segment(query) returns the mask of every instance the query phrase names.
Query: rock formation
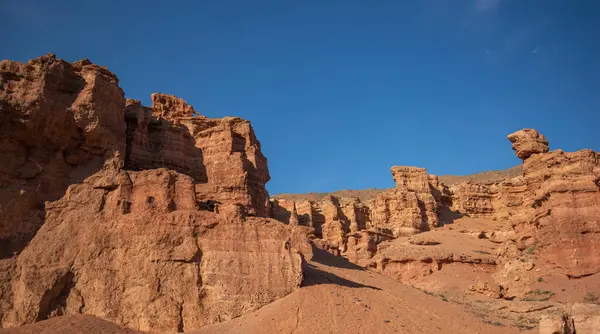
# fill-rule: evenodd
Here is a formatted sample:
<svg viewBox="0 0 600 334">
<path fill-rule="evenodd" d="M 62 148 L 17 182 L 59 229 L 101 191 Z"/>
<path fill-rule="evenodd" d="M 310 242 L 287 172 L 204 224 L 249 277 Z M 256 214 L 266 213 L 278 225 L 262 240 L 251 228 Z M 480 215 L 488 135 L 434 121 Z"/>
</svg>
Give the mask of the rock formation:
<svg viewBox="0 0 600 334">
<path fill-rule="evenodd" d="M 391 169 L 397 187 L 390 191 L 382 193 L 376 196 L 371 205 L 371 218 L 373 226 L 392 232 L 396 236 L 403 234 L 411 234 L 429 230 L 437 226 L 439 222 L 438 213 L 441 202 L 441 193 L 437 176 L 429 175 L 424 168 L 396 166 Z"/>
<path fill-rule="evenodd" d="M 596 251 L 600 246 L 600 185 L 600 158 L 598 153 L 591 150 L 585 150 L 569 153 L 558 150 L 543 154 L 536 154 L 524 160 L 524 175 L 529 191 L 533 198 L 531 206 L 533 211 L 528 220 L 516 221 L 515 229 L 525 238 L 529 238 L 529 244 L 537 246 L 540 255 L 564 270 L 565 274 L 574 278 L 586 276 L 600 272 L 600 257 Z"/>
<path fill-rule="evenodd" d="M 9 257 L 23 248 L 44 222 L 44 202 L 60 199 L 70 184 L 79 182 L 100 169 L 106 164 L 120 164 L 125 150 L 124 97 L 116 76 L 110 72 L 85 60 L 71 64 L 58 59 L 53 55 L 47 55 L 30 61 L 26 64 L 4 60 L 0 62 L 0 155 L 7 157 L 0 166 L 0 258 Z"/>
<path fill-rule="evenodd" d="M 0 154 L 8 158 L 0 167 L 0 327 L 18 326 L 62 315 L 84 314 L 97 316 L 130 328 L 151 331 L 184 331 L 239 317 L 287 295 L 299 287 L 309 269 L 316 275 L 311 282 L 334 281 L 352 288 L 369 287 L 328 274 L 306 264 L 314 251 L 339 260 L 338 265 L 356 270 L 362 267 L 425 290 L 443 284 L 474 298 L 492 298 L 495 310 L 523 313 L 551 310 L 541 318 L 540 331 L 582 332 L 598 328 L 598 307 L 583 303 L 564 308 L 551 300 L 557 292 L 531 288 L 534 284 L 544 284 L 547 277 L 583 282 L 600 273 L 600 155 L 591 149 L 574 152 L 549 151 L 548 140 L 534 129 L 523 129 L 507 136 L 516 154 L 524 163 L 512 172 L 484 181 L 474 177 L 448 186 L 422 168 L 397 166 L 390 169 L 397 187 L 387 190 L 371 190 L 372 198 L 325 196 L 301 199 L 269 198 L 265 185 L 270 178 L 266 159 L 249 121 L 233 117 L 214 119 L 200 115 L 193 107 L 175 96 L 159 93 L 152 94 L 152 107 L 146 107 L 136 100 L 126 99 L 113 72 L 84 60 L 70 64 L 50 54 L 26 63 L 0 61 Z M 330 254 L 346 257 L 351 263 Z"/>
<path fill-rule="evenodd" d="M 312 220 L 322 225 L 323 233 L 316 235 L 322 238 L 324 247 L 334 248 L 354 262 L 408 283 L 413 283 L 441 269 L 444 264 L 455 263 L 488 265 L 486 271 L 495 272 L 496 284 L 490 281 L 489 286 L 494 286 L 492 295 L 501 296 L 498 286 L 513 287 L 507 295 L 514 296 L 528 293 L 528 284 L 535 279 L 529 271 L 533 268 L 533 261 L 541 261 L 560 269 L 567 277 L 578 278 L 600 273 L 600 260 L 595 251 L 600 245 L 600 161 L 598 153 L 590 150 L 568 153 L 558 150 L 549 152 L 546 138 L 533 129 L 525 129 L 508 135 L 517 156 L 523 160 L 522 175 L 482 182 L 470 180 L 446 186 L 435 176 L 427 174 L 424 168 L 394 166 L 391 171 L 397 188 L 379 193 L 364 207 L 363 215 L 370 215 L 369 223 L 351 231 L 339 222 L 340 203 L 350 201 L 341 197 L 332 202 L 325 197 L 319 207 L 324 214 Z M 444 237 L 456 243 L 465 245 L 465 235 L 486 240 L 481 245 L 473 244 L 474 250 L 492 241 L 498 249 L 485 251 L 495 255 L 484 256 L 432 240 L 413 240 L 402 237 L 434 230 L 446 225 L 451 229 L 453 220 L 462 217 L 495 221 L 496 225 Z M 474 291 L 484 291 L 475 285 Z M 291 206 L 293 202 L 288 200 L 286 205 Z"/>
<path fill-rule="evenodd" d="M 552 334 L 559 333 L 563 334 L 586 333 L 597 333 L 600 326 L 600 306 L 591 304 L 576 303 L 569 308 L 552 312 L 542 315 L 540 319 L 539 330 L 539 334 Z"/>
<path fill-rule="evenodd" d="M 333 196 L 327 196 L 318 201 L 274 199 L 271 200 L 271 217 L 283 222 L 289 224 L 293 211 L 296 211 L 299 225 L 314 227 L 316 236 L 322 236 L 324 228 L 332 222 L 336 221 L 340 223 L 341 228 L 344 233 L 355 232 L 371 227 L 368 206 L 364 204 L 357 198 L 340 198 Z"/>
<path fill-rule="evenodd" d="M 158 93 L 154 93 L 151 95 L 152 105 L 152 114 L 157 117 L 171 119 L 175 119 L 183 117 L 198 117 L 203 118 L 204 116 L 196 112 L 193 107 L 187 104 L 184 100 L 172 95 Z"/>
<path fill-rule="evenodd" d="M 82 313 L 93 315 L 139 330 L 170 331 L 198 328 L 206 324 L 231 319 L 258 308 L 292 292 L 302 281 L 302 257 L 298 251 L 307 248 L 305 239 L 293 239 L 288 226 L 261 218 L 248 217 L 244 222 L 227 223 L 216 213 L 198 210 L 193 178 L 165 169 L 138 171 L 102 172 L 68 188 L 66 195 L 58 201 L 48 204 L 46 221 L 36 236 L 17 258 L 17 274 L 13 282 L 13 308 L 5 317 L 5 326 L 14 326 L 46 319 L 56 315 Z"/>
<path fill-rule="evenodd" d="M 268 194 L 264 186 L 269 179 L 267 163 L 249 122 L 239 118 L 210 119 L 199 115 L 183 100 L 164 94 L 152 94 L 153 107 L 148 108 L 133 100 L 126 100 L 114 74 L 86 60 L 71 64 L 48 54 L 25 64 L 9 61 L 0 61 L 0 152 L 10 158 L 0 166 L 0 326 L 16 326 L 66 314 L 91 314 L 135 329 L 181 331 L 237 317 L 284 296 L 301 285 L 304 261 L 310 259 L 312 252 L 306 237 L 310 228 L 287 226 L 267 218 L 269 214 Z"/>
<path fill-rule="evenodd" d="M 513 143 L 512 147 L 518 157 L 523 160 L 529 158 L 531 155 L 539 153 L 545 153 L 549 151 L 548 141 L 547 141 L 546 137 L 540 134 L 534 129 L 523 129 L 508 135 L 508 139 Z"/>
<path fill-rule="evenodd" d="M 196 191 L 199 202 L 240 203 L 244 205 L 250 215 L 265 217 L 269 216 L 268 194 L 264 187 L 270 178 L 267 166 L 267 161 L 260 151 L 260 145 L 249 122 L 240 118 L 228 117 L 221 119 L 213 119 L 192 116 L 196 112 L 182 100 L 169 95 L 153 94 L 153 108 L 142 107 L 137 101 L 129 101 L 125 110 L 125 118 L 127 122 L 127 151 L 125 165 L 127 169 L 136 170 L 161 167 L 169 168 L 193 177 L 196 183 Z M 169 107 L 177 108 L 173 113 L 168 112 Z"/>
</svg>

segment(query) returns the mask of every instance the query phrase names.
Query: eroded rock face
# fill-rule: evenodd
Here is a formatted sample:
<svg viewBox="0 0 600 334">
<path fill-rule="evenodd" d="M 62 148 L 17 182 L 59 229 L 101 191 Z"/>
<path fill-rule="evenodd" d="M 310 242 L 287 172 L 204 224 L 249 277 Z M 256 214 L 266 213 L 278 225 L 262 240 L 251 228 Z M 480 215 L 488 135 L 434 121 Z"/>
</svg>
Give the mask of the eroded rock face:
<svg viewBox="0 0 600 334">
<path fill-rule="evenodd" d="M 193 178 L 165 169 L 156 169 L 138 172 L 124 171 L 94 175 L 81 184 L 70 186 L 64 198 L 48 204 L 46 222 L 17 260 L 17 274 L 13 282 L 14 309 L 5 317 L 5 325 L 14 326 L 45 319 L 51 316 L 70 313 L 90 314 L 141 330 L 177 330 L 198 328 L 205 324 L 234 318 L 288 294 L 301 284 L 303 259 L 298 249 L 307 250 L 306 238 L 293 237 L 291 227 L 261 218 L 249 218 L 244 222 L 231 222 L 213 212 L 197 211 Z"/>
<path fill-rule="evenodd" d="M 271 200 L 271 217 L 288 224 L 295 210 L 299 225 L 313 227 L 317 236 L 321 237 L 331 223 L 338 225 L 340 230 L 344 235 L 350 232 L 356 232 L 371 227 L 369 213 L 370 215 L 369 207 L 357 198 L 340 198 L 333 196 L 327 196 L 319 201 L 275 199 Z"/>
<path fill-rule="evenodd" d="M 524 160 L 528 158 L 532 155 L 538 153 L 545 153 L 549 151 L 548 142 L 545 136 L 539 133 L 534 129 L 523 129 L 508 135 L 508 139 L 513 143 L 512 147 L 516 154 L 519 158 Z"/>
<path fill-rule="evenodd" d="M 178 99 L 162 94 L 153 94 L 154 108 L 144 107 L 134 102 L 128 104 L 126 111 L 128 145 L 125 165 L 127 169 L 136 170 L 164 167 L 189 175 L 195 179 L 198 200 L 205 202 L 209 201 L 227 204 L 242 203 L 251 216 L 269 217 L 269 200 L 265 185 L 270 179 L 267 162 L 260 150 L 260 145 L 249 122 L 240 118 L 228 117 L 221 119 L 210 119 L 203 117 L 182 116 L 191 114 L 194 109 Z M 177 109 L 172 113 L 165 111 L 170 105 Z M 167 100 L 161 104 L 161 99 Z M 183 112 L 188 109 L 192 111 Z"/>
<path fill-rule="evenodd" d="M 174 122 L 171 118 L 159 117 L 155 116 L 152 109 L 141 105 L 138 101 L 128 100 L 125 110 L 125 119 L 127 123 L 127 142 L 125 164 L 125 168 L 132 170 L 140 170 L 156 168 L 167 168 L 191 176 L 199 183 L 207 183 L 208 179 L 203 151 L 195 145 L 195 141 L 188 128 L 178 122 Z"/>
<path fill-rule="evenodd" d="M 231 319 L 288 294 L 301 283 L 303 257 L 310 259 L 312 249 L 307 243 L 307 228 L 287 226 L 262 217 L 268 216 L 268 194 L 264 186 L 269 179 L 266 160 L 249 122 L 239 118 L 209 119 L 199 115 L 181 99 L 166 94 L 153 94 L 153 108 L 143 107 L 137 100 L 126 100 L 114 74 L 86 60 L 70 64 L 50 54 L 26 63 L 0 61 L 0 154 L 10 158 L 0 166 L 0 326 L 15 326 L 62 314 L 80 313 L 91 314 L 137 329 L 170 331 L 196 328 L 208 323 Z"/>
<path fill-rule="evenodd" d="M 518 157 L 525 159 L 522 167 L 523 175 L 477 183 L 473 181 L 456 183 L 446 188 L 436 176 L 428 175 L 426 169 L 413 167 L 392 167 L 392 174 L 397 185 L 395 189 L 381 192 L 364 207 L 363 214 L 371 215 L 368 224 L 345 227 L 344 218 L 354 216 L 343 209 L 343 199 L 325 197 L 311 212 L 311 221 L 326 248 L 333 253 L 345 256 L 354 262 L 405 282 L 414 282 L 438 270 L 442 263 L 480 263 L 489 267 L 497 283 L 489 283 L 509 287 L 513 297 L 527 292 L 528 285 L 534 278 L 530 272 L 536 260 L 550 264 L 572 279 L 600 273 L 600 258 L 595 254 L 600 244 L 600 159 L 598 153 L 588 149 L 566 154 L 560 150 L 549 152 L 546 138 L 533 129 L 524 129 L 508 136 Z M 406 235 L 414 235 L 446 225 L 451 229 L 454 220 L 463 216 L 468 219 L 479 219 L 497 222 L 497 227 L 488 227 L 463 234 L 456 242 L 462 243 L 462 238 L 487 239 L 498 246 L 490 252 L 496 254 L 493 260 L 472 255 L 457 256 L 458 248 L 446 254 L 433 251 L 446 249 L 448 245 L 437 245 L 435 240 L 404 239 Z M 422 246 L 426 246 L 423 257 L 417 250 Z"/>
<path fill-rule="evenodd" d="M 183 117 L 204 117 L 196 112 L 193 107 L 187 104 L 184 100 L 172 95 L 165 94 L 161 93 L 154 93 L 151 95 L 152 105 L 152 112 L 154 116 L 164 118 L 171 119 L 175 119 Z"/>
<path fill-rule="evenodd" d="M 106 164 L 121 164 L 125 151 L 124 95 L 118 84 L 118 78 L 109 71 L 86 60 L 70 64 L 50 54 L 33 60 L 26 64 L 6 60 L 0 61 L 0 156 L 7 157 L 0 166 L 0 259 L 19 252 L 33 236 L 44 221 L 44 201 L 59 199 L 70 184 L 78 182 L 99 170 Z"/>
<path fill-rule="evenodd" d="M 540 317 L 539 328 L 539 334 L 576 334 L 573 321 L 567 314 L 556 314 L 554 315 L 543 315 Z"/>
<path fill-rule="evenodd" d="M 525 180 L 522 176 L 512 178 L 503 180 L 497 182 L 485 183 L 464 182 L 455 184 L 449 187 L 452 205 L 450 210 L 475 218 L 480 218 L 496 220 L 505 220 L 518 219 L 519 216 L 526 216 L 532 211 L 530 208 L 533 200 L 531 195 L 528 190 Z"/>
<path fill-rule="evenodd" d="M 363 258 L 358 264 L 404 283 L 411 284 L 419 283 L 424 278 L 441 270 L 445 265 L 460 264 L 475 267 L 483 268 L 487 270 L 495 268 L 497 261 L 496 256 L 492 254 L 493 250 L 489 248 L 489 242 L 475 237 L 462 235 L 451 230 L 438 229 L 434 232 L 427 232 L 408 237 L 404 236 L 386 240 L 380 240 L 376 248 L 377 252 L 370 258 Z M 428 234 L 436 237 L 422 237 Z"/>
<path fill-rule="evenodd" d="M 153 95 L 153 108 L 146 108 L 133 99 L 126 102 L 117 78 L 113 73 L 86 60 L 70 64 L 50 54 L 24 64 L 5 60 L 0 63 L 0 118 L 0 153 L 11 158 L 0 166 L 0 211 L 0 255 L 6 256 L 19 252 L 33 236 L 44 220 L 44 201 L 59 199 L 69 185 L 80 181 L 110 164 L 136 170 L 164 167 L 192 176 L 197 182 L 197 192 L 200 200 L 244 204 L 250 215 L 268 217 L 268 194 L 263 186 L 270 179 L 265 157 L 261 153 L 259 143 L 248 121 L 237 118 L 211 119 L 195 116 L 193 108 L 174 96 L 157 93 Z"/>
<path fill-rule="evenodd" d="M 595 250 L 600 247 L 600 191 L 600 158 L 597 152 L 590 150 L 583 150 L 571 153 L 566 153 L 559 150 L 543 154 L 537 154 L 524 161 L 524 176 L 533 199 L 532 207 L 534 212 L 529 221 L 518 224 L 517 228 L 522 230 L 523 237 L 529 237 L 540 249 L 540 255 L 563 269 L 569 277 L 580 277 L 600 272 L 600 257 Z"/>
<path fill-rule="evenodd" d="M 396 183 L 396 189 L 377 195 L 371 204 L 371 220 L 373 226 L 390 231 L 395 235 L 412 234 L 428 230 L 438 226 L 439 220 L 438 214 L 442 192 L 438 189 L 439 183 L 436 176 L 427 174 L 427 171 L 423 168 L 414 167 L 394 166 L 391 171 Z"/>
<path fill-rule="evenodd" d="M 575 303 L 569 307 L 544 314 L 540 317 L 539 328 L 539 334 L 554 334 L 558 333 L 562 334 L 585 333 L 597 333 L 600 326 L 600 306 L 592 304 Z"/>
</svg>

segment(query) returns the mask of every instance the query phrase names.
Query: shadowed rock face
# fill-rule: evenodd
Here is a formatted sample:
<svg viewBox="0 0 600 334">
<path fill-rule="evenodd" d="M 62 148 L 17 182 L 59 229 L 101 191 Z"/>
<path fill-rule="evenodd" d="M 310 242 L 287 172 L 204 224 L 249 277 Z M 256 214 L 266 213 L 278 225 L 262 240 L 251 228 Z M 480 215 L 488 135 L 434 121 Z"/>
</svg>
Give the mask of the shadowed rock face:
<svg viewBox="0 0 600 334">
<path fill-rule="evenodd" d="M 153 107 L 148 108 L 133 100 L 126 100 L 114 74 L 86 60 L 70 64 L 50 54 L 26 63 L 0 61 L 0 154 L 9 158 L 0 165 L 0 309 L 0 325 L 7 328 L 63 314 L 91 314 L 133 328 L 147 330 L 187 330 L 239 316 L 286 295 L 301 285 L 303 259 L 310 259 L 312 253 L 306 238 L 307 228 L 287 226 L 266 218 L 269 214 L 268 194 L 264 186 L 269 179 L 267 164 L 249 121 L 238 118 L 209 119 L 196 113 L 192 107 L 176 97 L 158 93 L 152 95 Z"/>
<path fill-rule="evenodd" d="M 196 191 L 199 201 L 212 201 L 231 204 L 239 203 L 244 205 L 250 215 L 265 217 L 269 216 L 268 194 L 264 186 L 270 178 L 266 159 L 260 150 L 260 145 L 249 122 L 240 118 L 230 117 L 219 119 L 210 119 L 203 117 L 192 117 L 193 108 L 181 100 L 171 96 L 162 94 L 153 94 L 153 108 L 144 107 L 135 101 L 129 102 L 125 110 L 125 118 L 127 122 L 127 151 L 125 167 L 132 170 L 165 167 L 193 177 L 196 183 Z M 167 112 L 170 106 L 176 109 L 173 113 Z"/>
<path fill-rule="evenodd" d="M 26 64 L 4 60 L 0 62 L 0 156 L 7 157 L 0 166 L 0 257 L 4 258 L 20 251 L 34 235 L 44 221 L 44 201 L 60 199 L 69 184 L 82 181 L 85 177 L 103 168 L 105 164 L 119 164 L 125 147 L 124 98 L 116 77 L 112 73 L 85 60 L 71 64 L 47 54 Z"/>
</svg>

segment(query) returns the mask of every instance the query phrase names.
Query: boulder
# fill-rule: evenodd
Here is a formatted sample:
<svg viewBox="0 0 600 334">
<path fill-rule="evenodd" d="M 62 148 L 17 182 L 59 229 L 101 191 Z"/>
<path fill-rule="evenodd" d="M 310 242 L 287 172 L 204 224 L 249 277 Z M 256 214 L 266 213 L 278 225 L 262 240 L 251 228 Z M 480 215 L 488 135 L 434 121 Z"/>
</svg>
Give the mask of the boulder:
<svg viewBox="0 0 600 334">
<path fill-rule="evenodd" d="M 531 155 L 539 153 L 545 153 L 549 151 L 548 142 L 545 136 L 539 133 L 534 129 L 523 129 L 508 135 L 507 137 L 512 143 L 512 147 L 516 154 L 520 159 L 524 160 L 530 157 Z"/>
<path fill-rule="evenodd" d="M 170 118 L 175 119 L 185 117 L 204 117 L 196 112 L 193 107 L 189 105 L 182 99 L 175 96 L 161 93 L 154 93 L 151 95 L 152 105 L 152 115 L 157 117 L 166 118 Z"/>
</svg>

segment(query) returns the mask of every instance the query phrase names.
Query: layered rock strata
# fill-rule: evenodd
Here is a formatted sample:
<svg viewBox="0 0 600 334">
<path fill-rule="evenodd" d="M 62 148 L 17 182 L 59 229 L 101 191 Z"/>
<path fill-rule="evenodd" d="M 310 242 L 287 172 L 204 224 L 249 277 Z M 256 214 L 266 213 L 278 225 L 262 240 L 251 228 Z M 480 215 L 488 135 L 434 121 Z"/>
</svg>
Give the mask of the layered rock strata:
<svg viewBox="0 0 600 334">
<path fill-rule="evenodd" d="M 31 242 L 18 257 L 16 272 L 13 282 L 13 308 L 4 318 L 4 325 L 11 327 L 46 319 L 57 315 L 81 313 L 97 316 L 136 329 L 148 331 L 181 331 L 200 327 L 206 324 L 232 319 L 267 304 L 292 292 L 302 281 L 302 256 L 299 251 L 309 249 L 306 238 L 294 237 L 289 227 L 263 218 L 241 217 L 239 221 L 229 222 L 216 213 L 198 210 L 193 178 L 165 169 L 141 171 L 105 171 L 94 175 L 82 183 L 69 187 L 65 196 L 56 202 L 48 203 L 46 222 Z"/>
<path fill-rule="evenodd" d="M 439 222 L 438 212 L 441 206 L 441 192 L 437 176 L 429 175 L 425 168 L 396 166 L 391 169 L 397 187 L 390 191 L 382 193 L 376 196 L 371 204 L 371 218 L 373 226 L 389 231 L 396 236 L 404 234 L 413 234 L 428 230 L 438 226 Z"/>
<path fill-rule="evenodd" d="M 45 202 L 60 199 L 70 184 L 80 182 L 86 177 L 103 168 L 105 164 L 121 164 L 125 151 L 124 93 L 119 87 L 117 77 L 106 69 L 84 60 L 70 64 L 50 54 L 30 61 L 26 64 L 6 60 L 0 61 L 0 156 L 4 157 L 0 166 L 0 258 L 6 258 L 18 253 L 35 234 L 43 223 Z"/>
<path fill-rule="evenodd" d="M 239 203 L 244 204 L 250 215 L 265 217 L 269 216 L 269 201 L 265 185 L 270 178 L 266 159 L 260 151 L 260 145 L 249 122 L 240 118 L 230 117 L 219 119 L 211 119 L 201 116 L 194 116 L 198 113 L 182 100 L 165 94 L 152 94 L 153 108 L 144 107 L 137 101 L 129 100 L 125 112 L 125 118 L 127 122 L 127 157 L 125 163 L 127 169 L 136 170 L 161 167 L 169 168 L 193 177 L 196 183 L 196 192 L 200 201 L 212 201 L 222 203 Z M 174 112 L 168 112 L 169 107 L 175 108 Z"/>
<path fill-rule="evenodd" d="M 511 222 L 512 230 L 487 231 L 483 236 L 499 244 L 502 249 L 501 261 L 510 261 L 526 250 L 562 269 L 567 276 L 574 278 L 587 276 L 600 272 L 600 258 L 594 254 L 600 245 L 600 163 L 598 152 L 585 150 L 569 153 L 558 150 L 549 152 L 547 138 L 532 129 L 525 129 L 508 135 L 517 156 L 523 159 L 523 175 L 480 183 L 469 181 L 454 184 L 448 187 L 440 183 L 436 176 L 427 174 L 425 168 L 393 166 L 391 170 L 397 188 L 379 194 L 362 209 L 363 214 L 371 216 L 368 223 L 358 228 L 358 233 L 339 223 L 339 218 L 334 214 L 324 214 L 317 220 L 320 226 L 315 228 L 324 232 L 316 234 L 328 245 L 353 259 L 370 259 L 377 251 L 377 244 L 383 240 L 428 231 L 453 222 L 456 218 L 465 217 Z M 325 200 L 326 205 L 318 205 L 325 213 L 339 212 L 343 206 L 339 204 L 350 200 L 337 197 L 335 201 Z M 368 251 L 357 257 L 355 247 Z M 285 201 L 285 206 L 292 208 L 294 201 Z M 372 237 L 381 234 L 389 237 L 383 238 Z M 280 200 L 274 200 L 275 208 Z M 286 217 L 276 217 L 284 221 Z"/>
<path fill-rule="evenodd" d="M 151 109 L 134 100 L 126 100 L 114 74 L 86 60 L 70 64 L 49 54 L 26 63 L 0 61 L 0 153 L 7 158 L 0 167 L 0 326 L 16 326 L 66 314 L 91 314 L 135 329 L 159 331 L 182 331 L 240 316 L 288 294 L 301 285 L 304 263 L 313 253 L 307 239 L 308 227 L 284 225 L 267 217 L 269 213 L 268 194 L 264 186 L 269 179 L 267 163 L 249 121 L 237 118 L 210 119 L 200 115 L 183 100 L 167 94 L 153 94 Z"/>
</svg>

